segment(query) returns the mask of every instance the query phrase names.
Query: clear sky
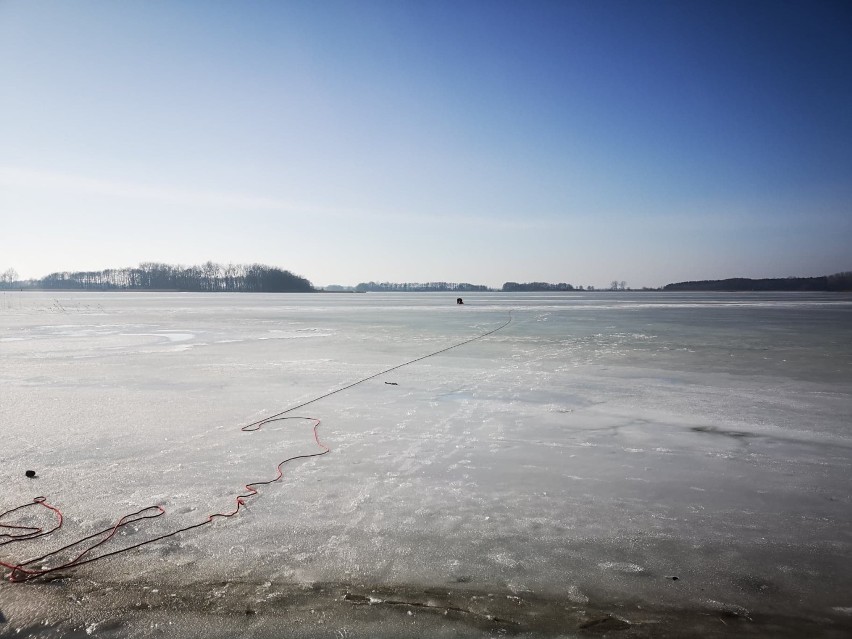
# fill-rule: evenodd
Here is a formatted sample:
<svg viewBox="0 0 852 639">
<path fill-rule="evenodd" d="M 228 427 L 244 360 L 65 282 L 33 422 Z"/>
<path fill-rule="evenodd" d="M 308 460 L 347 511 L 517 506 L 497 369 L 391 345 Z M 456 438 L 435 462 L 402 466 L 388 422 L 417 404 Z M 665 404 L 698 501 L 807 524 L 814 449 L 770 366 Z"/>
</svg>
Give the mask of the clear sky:
<svg viewBox="0 0 852 639">
<path fill-rule="evenodd" d="M 0 0 L 0 272 L 13 266 L 23 278 L 60 270 L 93 270 L 156 261 L 187 265 L 204 261 L 261 262 L 286 268 L 320 285 L 381 281 L 462 281 L 499 286 L 506 280 L 564 282 L 601 287 L 616 279 L 638 288 L 694 278 L 813 276 L 852 268 L 852 3 L 811 0 L 539 1 L 177 1 L 161 2 Z"/>
</svg>

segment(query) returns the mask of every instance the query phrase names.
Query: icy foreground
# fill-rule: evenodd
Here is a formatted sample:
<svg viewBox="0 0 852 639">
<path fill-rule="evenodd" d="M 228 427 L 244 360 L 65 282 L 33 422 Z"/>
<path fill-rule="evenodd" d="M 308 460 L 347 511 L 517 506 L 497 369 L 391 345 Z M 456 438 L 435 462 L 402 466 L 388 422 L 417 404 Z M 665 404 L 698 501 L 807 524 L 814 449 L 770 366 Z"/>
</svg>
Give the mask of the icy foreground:
<svg viewBox="0 0 852 639">
<path fill-rule="evenodd" d="M 513 319 L 496 334 L 388 373 L 291 414 L 322 419 L 319 436 L 332 453 L 285 466 L 283 481 L 263 488 L 240 515 L 107 560 L 52 574 L 53 580 L 0 584 L 0 636 L 290 636 L 294 637 L 497 636 L 847 636 L 852 629 L 852 298 L 834 295 L 466 294 L 464 307 L 442 294 L 330 295 L 4 293 L 0 309 L 0 512 L 43 495 L 66 514 L 63 529 L 51 537 L 0 546 L 0 561 L 19 563 L 106 527 L 128 512 L 159 504 L 167 515 L 122 530 L 109 551 L 204 520 L 211 513 L 230 511 L 246 483 L 273 478 L 280 459 L 317 450 L 308 421 L 288 420 L 248 434 L 239 427 L 386 369 L 477 336 Z M 0 523 L 27 524 L 13 515 Z"/>
</svg>

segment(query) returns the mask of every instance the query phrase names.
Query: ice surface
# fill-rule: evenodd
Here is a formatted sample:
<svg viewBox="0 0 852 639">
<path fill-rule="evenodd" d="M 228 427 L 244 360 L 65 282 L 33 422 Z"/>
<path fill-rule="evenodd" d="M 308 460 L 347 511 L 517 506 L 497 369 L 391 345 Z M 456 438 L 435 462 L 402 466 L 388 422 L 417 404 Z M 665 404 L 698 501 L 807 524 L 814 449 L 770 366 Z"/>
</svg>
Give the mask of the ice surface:
<svg viewBox="0 0 852 639">
<path fill-rule="evenodd" d="M 108 635 L 131 623 L 129 592 L 168 625 L 169 595 L 229 611 L 251 609 L 253 626 L 227 628 L 264 636 L 263 614 L 302 594 L 305 635 L 321 613 L 325 629 L 363 629 L 372 618 L 440 636 L 441 623 L 422 619 L 433 610 L 453 610 L 470 636 L 488 636 L 502 617 L 535 634 L 572 626 L 567 617 L 605 610 L 604 624 L 644 624 L 637 610 L 688 611 L 719 623 L 757 623 L 774 615 L 814 621 L 823 633 L 849 631 L 852 605 L 852 540 L 850 530 L 852 475 L 852 298 L 837 295 L 587 294 L 466 294 L 464 307 L 442 294 L 322 294 L 300 295 L 105 293 L 5 293 L 0 306 L 0 511 L 44 495 L 67 515 L 57 537 L 0 547 L 0 561 L 22 561 L 114 523 L 123 513 L 161 504 L 167 516 L 122 530 L 114 548 L 201 521 L 210 513 L 229 510 L 247 482 L 273 478 L 278 460 L 316 450 L 308 420 L 287 420 L 247 434 L 239 427 L 490 330 L 512 317 L 511 325 L 489 337 L 393 371 L 301 409 L 293 415 L 321 418 L 320 437 L 333 450 L 329 455 L 284 466 L 284 481 L 262 489 L 240 516 L 65 573 L 68 595 L 100 605 L 75 627 L 81 633 Z M 47 584 L 0 585 L 0 631 L 61 623 Z M 343 620 L 331 593 L 361 593 L 340 603 L 355 616 Z M 115 588 L 113 608 L 104 603 L 103 588 Z M 553 626 L 536 626 L 531 618 L 556 620 Z M 157 634 L 134 621 L 135 634 Z"/>
</svg>

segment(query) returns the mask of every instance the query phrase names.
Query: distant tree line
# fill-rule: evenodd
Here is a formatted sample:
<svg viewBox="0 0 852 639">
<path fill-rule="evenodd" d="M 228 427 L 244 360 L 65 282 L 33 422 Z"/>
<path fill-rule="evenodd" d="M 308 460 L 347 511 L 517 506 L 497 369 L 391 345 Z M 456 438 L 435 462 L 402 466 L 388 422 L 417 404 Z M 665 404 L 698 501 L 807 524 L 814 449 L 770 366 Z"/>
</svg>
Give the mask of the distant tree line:
<svg viewBox="0 0 852 639">
<path fill-rule="evenodd" d="M 308 280 L 276 267 L 258 264 L 245 265 L 235 264 L 222 265 L 209 261 L 205 264 L 187 267 L 156 263 L 144 263 L 135 268 L 108 269 L 100 271 L 56 272 L 39 279 L 20 282 L 3 282 L 6 288 L 17 288 L 75 290 L 169 290 L 185 292 L 311 292 L 315 290 Z"/>
<path fill-rule="evenodd" d="M 572 291 L 576 289 L 571 284 L 563 283 L 554 284 L 545 282 L 531 282 L 527 283 L 505 282 L 502 287 L 502 292 L 520 292 L 543 291 Z"/>
<path fill-rule="evenodd" d="M 380 283 L 372 282 L 360 283 L 355 287 L 355 292 L 482 292 L 491 290 L 486 286 L 467 283 L 434 282 L 424 283 L 396 283 L 384 282 Z"/>
<path fill-rule="evenodd" d="M 722 292 L 757 291 L 852 291 L 852 272 L 843 272 L 832 275 L 806 278 L 797 277 L 756 279 L 744 278 L 734 278 L 718 280 L 693 281 L 667 284 L 663 287 L 663 291 L 718 291 Z"/>
</svg>

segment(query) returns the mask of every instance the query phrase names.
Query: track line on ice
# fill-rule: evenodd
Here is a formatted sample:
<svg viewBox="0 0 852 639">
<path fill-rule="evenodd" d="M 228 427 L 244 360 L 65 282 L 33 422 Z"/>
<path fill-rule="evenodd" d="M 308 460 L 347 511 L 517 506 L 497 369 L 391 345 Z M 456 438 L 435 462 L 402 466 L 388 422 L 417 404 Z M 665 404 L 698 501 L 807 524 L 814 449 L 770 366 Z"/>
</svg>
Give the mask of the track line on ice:
<svg viewBox="0 0 852 639">
<path fill-rule="evenodd" d="M 312 430 L 315 443 L 321 449 L 317 452 L 292 456 L 278 463 L 276 476 L 271 479 L 245 483 L 246 492 L 235 496 L 235 508 L 229 512 L 212 513 L 202 521 L 144 541 L 94 556 L 90 554 L 113 539 L 123 527 L 143 520 L 156 519 L 166 514 L 165 508 L 157 505 L 146 507 L 120 517 L 115 524 L 43 555 L 19 563 L 0 561 L 0 566 L 8 570 L 8 581 L 21 582 L 45 576 L 60 570 L 67 570 L 140 548 L 210 524 L 217 518 L 230 518 L 236 516 L 246 504 L 246 500 L 260 494 L 255 487 L 267 485 L 280 481 L 283 477 L 282 467 L 289 462 L 322 456 L 330 452 L 330 448 L 320 441 L 317 430 L 322 421 L 314 417 L 284 416 L 307 406 L 391 372 L 482 339 L 502 330 L 512 322 L 512 316 L 510 312 L 509 319 L 498 327 L 474 337 L 394 366 L 267 417 L 257 420 L 242 427 L 242 432 L 254 432 L 273 422 L 295 419 L 313 422 Z M 63 514 L 57 507 L 49 504 L 44 496 L 38 496 L 28 503 L 0 512 L 0 547 L 17 542 L 29 541 L 50 535 L 60 529 L 63 523 Z M 27 512 L 34 506 L 40 506 L 53 514 L 54 520 L 52 527 L 19 523 L 3 523 L 3 519 L 14 513 Z M 45 566 L 44 562 L 73 549 L 77 553 L 73 558 L 51 567 Z"/>
</svg>

